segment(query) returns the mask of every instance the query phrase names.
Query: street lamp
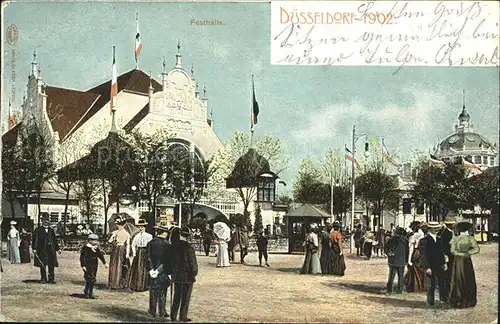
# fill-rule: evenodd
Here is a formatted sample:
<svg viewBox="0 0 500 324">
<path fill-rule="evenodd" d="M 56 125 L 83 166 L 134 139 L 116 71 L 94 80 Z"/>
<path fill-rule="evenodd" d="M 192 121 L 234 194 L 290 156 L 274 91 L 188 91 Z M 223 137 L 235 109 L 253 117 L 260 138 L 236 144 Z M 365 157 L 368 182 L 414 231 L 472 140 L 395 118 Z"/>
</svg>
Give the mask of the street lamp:
<svg viewBox="0 0 500 324">
<path fill-rule="evenodd" d="M 363 137 L 367 137 L 367 135 L 365 134 L 356 135 L 355 129 L 355 125 L 353 125 L 352 142 L 352 162 L 351 175 L 352 197 L 352 206 L 350 224 L 350 253 L 353 253 L 354 240 L 354 236 L 352 235 L 354 227 L 355 207 L 355 170 L 354 172 L 355 165 L 354 165 L 356 149 L 356 141 Z M 365 149 L 364 156 L 369 158 L 369 145 L 367 141 L 365 144 Z"/>
</svg>

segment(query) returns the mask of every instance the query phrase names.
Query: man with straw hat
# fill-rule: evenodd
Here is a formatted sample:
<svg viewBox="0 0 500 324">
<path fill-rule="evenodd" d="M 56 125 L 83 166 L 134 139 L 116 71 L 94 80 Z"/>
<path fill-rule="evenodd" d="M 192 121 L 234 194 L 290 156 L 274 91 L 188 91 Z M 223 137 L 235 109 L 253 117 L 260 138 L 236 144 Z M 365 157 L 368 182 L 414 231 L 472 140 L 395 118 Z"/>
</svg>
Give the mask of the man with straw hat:
<svg viewBox="0 0 500 324">
<path fill-rule="evenodd" d="M 162 225 L 155 226 L 157 237 L 148 242 L 146 247 L 147 253 L 147 260 L 146 267 L 149 278 L 149 314 L 156 318 L 157 314 L 157 309 L 159 317 L 168 317 L 169 315 L 166 311 L 166 300 L 167 290 L 170 285 L 170 276 L 172 273 L 172 267 L 171 263 L 172 255 L 172 250 L 170 242 L 167 240 L 169 229 Z"/>
<path fill-rule="evenodd" d="M 428 233 L 419 241 L 419 245 L 425 269 L 425 278 L 427 290 L 427 303 L 429 307 L 433 307 L 435 303 L 435 293 L 436 287 L 439 287 L 440 302 L 446 302 L 447 298 L 445 288 L 444 273 L 447 269 L 447 258 L 444 253 L 443 246 L 441 238 L 436 235 L 441 226 L 438 222 L 430 222 L 424 225 L 428 229 Z"/>
<path fill-rule="evenodd" d="M 147 221 L 143 219 L 139 219 L 135 225 L 139 228 L 139 232 L 134 237 L 131 244 L 132 256 L 133 260 L 131 266 L 128 281 L 128 286 L 132 291 L 141 292 L 147 290 L 147 284 L 149 276 L 148 272 L 146 271 L 147 253 L 146 246 L 153 239 L 152 235 L 146 232 Z"/>
</svg>

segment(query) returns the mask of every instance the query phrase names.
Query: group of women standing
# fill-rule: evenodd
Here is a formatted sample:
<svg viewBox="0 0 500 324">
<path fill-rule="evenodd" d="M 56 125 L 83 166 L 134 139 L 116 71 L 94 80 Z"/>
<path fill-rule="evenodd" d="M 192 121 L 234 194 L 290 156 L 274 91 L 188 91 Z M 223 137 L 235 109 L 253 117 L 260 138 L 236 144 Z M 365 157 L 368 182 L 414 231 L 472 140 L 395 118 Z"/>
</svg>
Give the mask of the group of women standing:
<svg viewBox="0 0 500 324">
<path fill-rule="evenodd" d="M 342 236 L 340 232 L 340 223 L 334 221 L 333 225 L 327 224 L 324 227 L 321 231 L 319 239 L 318 236 L 319 228 L 313 224 L 309 229 L 306 237 L 305 244 L 306 253 L 303 265 L 300 272 L 302 274 L 329 274 L 343 276 L 345 272 L 346 267 L 342 250 Z"/>
<path fill-rule="evenodd" d="M 466 221 L 462 221 L 455 224 L 455 234 L 449 243 L 452 257 L 448 266 L 450 269 L 450 289 L 448 297 L 448 301 L 449 305 L 455 308 L 465 308 L 474 307 L 477 303 L 477 288 L 473 264 L 471 259 L 471 255 L 478 254 L 480 250 L 477 242 L 474 237 L 469 234 L 472 224 Z M 407 292 L 422 292 L 426 291 L 425 276 L 425 268 L 419 248 L 419 241 L 427 234 L 426 225 L 415 220 L 410 226 L 408 267 L 404 277 L 405 288 Z"/>
<path fill-rule="evenodd" d="M 31 241 L 31 235 L 23 228 L 20 233 L 16 228 L 17 222 L 15 221 L 10 221 L 11 228 L 7 234 L 8 254 L 8 258 L 11 263 L 30 263 L 31 261 L 30 247 Z"/>
<path fill-rule="evenodd" d="M 115 221 L 118 229 L 113 232 L 108 242 L 112 244 L 109 264 L 108 287 L 111 289 L 126 289 L 139 292 L 147 290 L 148 278 L 148 273 L 146 270 L 146 261 L 147 257 L 146 248 L 148 242 L 152 240 L 152 235 L 144 231 L 147 224 L 142 218 L 136 225 L 140 230 L 132 237 L 130 232 L 125 229 L 126 219 L 120 218 Z"/>
</svg>

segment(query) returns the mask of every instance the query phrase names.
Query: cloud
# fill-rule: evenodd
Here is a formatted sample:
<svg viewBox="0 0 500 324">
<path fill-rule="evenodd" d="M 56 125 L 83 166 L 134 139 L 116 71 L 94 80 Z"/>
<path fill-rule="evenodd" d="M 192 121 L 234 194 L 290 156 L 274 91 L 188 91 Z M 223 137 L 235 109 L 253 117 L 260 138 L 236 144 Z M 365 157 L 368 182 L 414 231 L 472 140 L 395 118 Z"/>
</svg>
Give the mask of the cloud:
<svg viewBox="0 0 500 324">
<path fill-rule="evenodd" d="M 302 126 L 291 131 L 291 137 L 300 144 L 318 147 L 325 146 L 329 148 L 341 147 L 346 143 L 351 143 L 352 125 L 356 125 L 357 133 L 366 133 L 370 137 L 382 137 L 393 146 L 406 150 L 414 148 L 427 148 L 436 141 L 439 136 L 443 136 L 450 132 L 453 125 L 445 112 L 451 110 L 458 116 L 459 110 L 451 107 L 446 95 L 432 90 L 410 87 L 403 90 L 404 94 L 416 98 L 412 106 L 399 106 L 395 104 L 388 104 L 377 110 L 357 102 L 349 103 L 336 103 L 323 108 L 316 113 L 309 114 Z"/>
</svg>

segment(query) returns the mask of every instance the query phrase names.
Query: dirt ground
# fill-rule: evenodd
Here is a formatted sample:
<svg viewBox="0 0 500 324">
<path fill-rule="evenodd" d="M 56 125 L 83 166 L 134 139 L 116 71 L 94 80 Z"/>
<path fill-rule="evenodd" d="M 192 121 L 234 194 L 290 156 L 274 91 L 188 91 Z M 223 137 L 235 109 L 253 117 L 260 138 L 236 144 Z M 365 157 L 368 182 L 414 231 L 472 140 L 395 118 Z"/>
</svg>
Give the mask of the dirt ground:
<svg viewBox="0 0 500 324">
<path fill-rule="evenodd" d="M 481 245 L 481 253 L 473 258 L 478 286 L 478 305 L 473 309 L 457 310 L 440 307 L 436 309 L 425 309 L 425 294 L 409 294 L 386 296 L 381 292 L 385 285 L 387 273 L 386 258 L 377 258 L 367 261 L 350 256 L 346 257 L 347 271 L 345 277 L 299 275 L 298 270 L 302 263 L 303 255 L 270 254 L 270 268 L 258 267 L 257 254 L 252 252 L 248 257 L 248 265 L 235 264 L 228 268 L 215 268 L 216 257 L 197 256 L 200 269 L 194 288 L 189 317 L 198 322 L 365 322 L 380 323 L 389 322 L 434 323 L 491 323 L 498 318 L 498 244 Z M 4 271 L 1 276 L 1 317 L 15 321 L 140 322 L 151 321 L 147 314 L 148 292 L 138 293 L 112 292 L 104 288 L 107 280 L 107 274 L 104 266 L 99 269 L 96 295 L 99 299 L 89 300 L 75 297 L 83 291 L 83 277 L 76 252 L 64 252 L 60 257 L 60 267 L 56 269 L 56 285 L 41 284 L 36 282 L 39 277 L 39 270 L 30 264 L 11 264 L 3 258 Z"/>
</svg>

